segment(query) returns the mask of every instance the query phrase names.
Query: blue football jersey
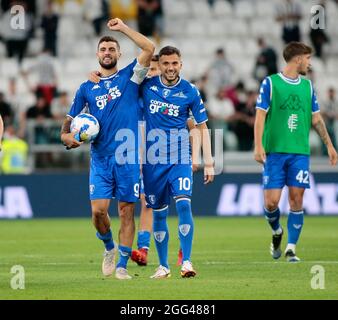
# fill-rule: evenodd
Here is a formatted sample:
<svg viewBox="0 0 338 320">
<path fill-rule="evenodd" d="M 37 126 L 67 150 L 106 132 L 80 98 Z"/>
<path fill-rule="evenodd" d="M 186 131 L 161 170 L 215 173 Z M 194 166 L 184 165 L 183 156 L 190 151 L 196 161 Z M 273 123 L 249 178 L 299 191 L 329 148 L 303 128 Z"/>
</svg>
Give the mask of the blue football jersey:
<svg viewBox="0 0 338 320">
<path fill-rule="evenodd" d="M 99 83 L 96 84 L 89 81 L 84 82 L 78 90 L 71 106 L 71 111 L 67 114 L 72 118 L 79 114 L 86 106 L 89 113 L 96 117 L 100 125 L 100 131 L 91 147 L 91 151 L 93 155 L 104 156 L 113 155 L 116 157 L 125 157 L 127 148 L 134 158 L 133 162 L 137 161 L 138 126 L 139 110 L 139 85 L 145 77 L 148 69 L 139 65 L 136 59 L 130 64 L 109 77 L 101 78 Z M 130 153 L 126 156 L 129 160 Z"/>
<path fill-rule="evenodd" d="M 187 129 L 187 120 L 190 116 L 190 110 L 193 115 L 196 124 L 200 124 L 208 120 L 206 110 L 203 101 L 197 88 L 192 84 L 181 77 L 175 86 L 167 86 L 162 83 L 160 75 L 146 80 L 145 80 L 141 87 L 143 105 L 143 109 L 146 131 L 147 163 L 161 163 L 165 164 L 172 163 L 188 163 L 190 160 L 190 152 L 189 133 Z"/>
</svg>

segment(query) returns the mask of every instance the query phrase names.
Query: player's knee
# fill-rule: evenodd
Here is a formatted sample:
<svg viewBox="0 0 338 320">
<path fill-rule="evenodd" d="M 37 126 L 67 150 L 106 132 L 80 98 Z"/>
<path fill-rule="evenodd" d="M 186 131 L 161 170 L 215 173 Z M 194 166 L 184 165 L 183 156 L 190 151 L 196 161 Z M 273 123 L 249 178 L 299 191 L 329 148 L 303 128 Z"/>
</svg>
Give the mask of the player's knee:
<svg viewBox="0 0 338 320">
<path fill-rule="evenodd" d="M 290 194 L 289 203 L 291 208 L 293 209 L 297 208 L 296 209 L 302 208 L 303 204 L 303 196 L 301 195 L 295 194 L 297 195 L 293 195 L 291 196 Z"/>
<path fill-rule="evenodd" d="M 101 220 L 105 218 L 106 218 L 107 214 L 108 214 L 106 210 L 102 208 L 97 207 L 92 210 L 92 213 L 93 219 L 97 220 Z"/>
<path fill-rule="evenodd" d="M 270 212 L 275 210 L 276 208 L 277 210 L 278 204 L 278 200 L 273 198 L 269 198 L 265 199 L 265 207 L 269 212 L 270 210 Z"/>
<path fill-rule="evenodd" d="M 121 219 L 121 220 L 125 221 L 129 221 L 133 220 L 134 216 L 134 204 L 132 203 L 120 203 L 119 206 L 119 215 Z"/>
</svg>

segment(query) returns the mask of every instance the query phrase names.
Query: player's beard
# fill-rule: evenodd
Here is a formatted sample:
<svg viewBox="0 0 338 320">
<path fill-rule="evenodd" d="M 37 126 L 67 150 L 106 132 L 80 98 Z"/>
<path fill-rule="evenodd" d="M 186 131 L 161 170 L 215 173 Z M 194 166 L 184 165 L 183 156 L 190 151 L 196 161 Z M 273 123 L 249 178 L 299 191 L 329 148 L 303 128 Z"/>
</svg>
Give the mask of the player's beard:
<svg viewBox="0 0 338 320">
<path fill-rule="evenodd" d="M 103 62 L 104 58 L 101 60 L 99 60 L 99 63 L 102 68 L 108 70 L 112 69 L 116 66 L 117 62 L 117 59 L 111 58 L 112 59 L 110 63 L 108 64 L 107 64 Z"/>
<path fill-rule="evenodd" d="M 175 72 L 174 74 L 170 75 L 169 75 L 165 73 L 164 72 L 163 76 L 168 83 L 176 83 L 179 76 L 178 73 Z"/>
</svg>

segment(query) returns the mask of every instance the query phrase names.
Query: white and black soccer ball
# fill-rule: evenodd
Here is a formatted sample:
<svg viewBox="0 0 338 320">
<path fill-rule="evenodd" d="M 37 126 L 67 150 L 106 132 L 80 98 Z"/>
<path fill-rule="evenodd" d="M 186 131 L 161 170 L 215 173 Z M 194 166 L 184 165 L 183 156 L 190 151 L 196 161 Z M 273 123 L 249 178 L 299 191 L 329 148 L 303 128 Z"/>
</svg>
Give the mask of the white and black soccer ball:
<svg viewBox="0 0 338 320">
<path fill-rule="evenodd" d="M 71 132 L 78 131 L 75 135 L 75 139 L 79 140 L 77 141 L 93 142 L 97 136 L 100 130 L 100 126 L 98 120 L 92 115 L 88 113 L 82 113 L 78 115 L 72 120 L 70 128 Z"/>
</svg>

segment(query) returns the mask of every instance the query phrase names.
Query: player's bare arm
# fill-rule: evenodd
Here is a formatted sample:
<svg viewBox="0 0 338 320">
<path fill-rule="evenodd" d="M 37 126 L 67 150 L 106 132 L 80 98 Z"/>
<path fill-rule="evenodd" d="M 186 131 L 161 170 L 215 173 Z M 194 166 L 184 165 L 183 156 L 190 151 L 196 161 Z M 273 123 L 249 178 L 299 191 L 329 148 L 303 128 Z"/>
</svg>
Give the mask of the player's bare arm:
<svg viewBox="0 0 338 320">
<path fill-rule="evenodd" d="M 72 120 L 70 117 L 66 117 L 63 123 L 61 130 L 61 141 L 69 148 L 76 148 L 80 146 L 83 142 L 80 142 L 75 139 L 75 137 L 74 137 L 77 132 L 76 131 L 72 132 L 70 132 L 70 128 Z"/>
<path fill-rule="evenodd" d="M 312 119 L 312 124 L 315 130 L 320 137 L 323 142 L 326 146 L 327 148 L 330 161 L 330 164 L 333 166 L 337 164 L 337 153 L 332 143 L 328 133 L 326 127 L 325 123 L 320 113 L 318 112 L 313 114 Z"/>
<path fill-rule="evenodd" d="M 187 121 L 187 125 L 189 130 L 190 136 L 190 143 L 192 151 L 192 164 L 193 172 L 195 172 L 198 170 L 199 154 L 199 150 L 195 147 L 201 144 L 196 141 L 196 138 L 197 140 L 199 135 L 193 120 L 190 117 Z"/>
<path fill-rule="evenodd" d="M 254 140 L 255 144 L 254 153 L 254 159 L 258 162 L 262 164 L 265 162 L 266 158 L 266 154 L 263 145 L 262 140 L 264 129 L 266 115 L 266 111 L 259 109 L 256 110 L 256 115 L 254 129 Z"/>
<path fill-rule="evenodd" d="M 205 122 L 204 123 L 196 125 L 197 129 L 200 131 L 200 135 L 202 142 L 203 157 L 204 165 L 204 184 L 206 184 L 211 183 L 214 179 L 214 161 L 212 157 L 211 150 L 211 145 L 209 131 L 207 126 Z"/>
<path fill-rule="evenodd" d="M 1 150 L 2 139 L 3 135 L 4 129 L 3 121 L 1 115 L 0 116 L 0 152 Z"/>
<path fill-rule="evenodd" d="M 120 32 L 124 34 L 128 37 L 142 50 L 137 59 L 140 65 L 147 67 L 150 66 L 150 62 L 155 51 L 155 47 L 153 43 L 147 38 L 138 32 L 132 29 L 125 24 L 124 24 L 122 20 L 118 18 L 110 19 L 107 24 L 108 28 L 112 31 L 116 31 Z"/>
</svg>

